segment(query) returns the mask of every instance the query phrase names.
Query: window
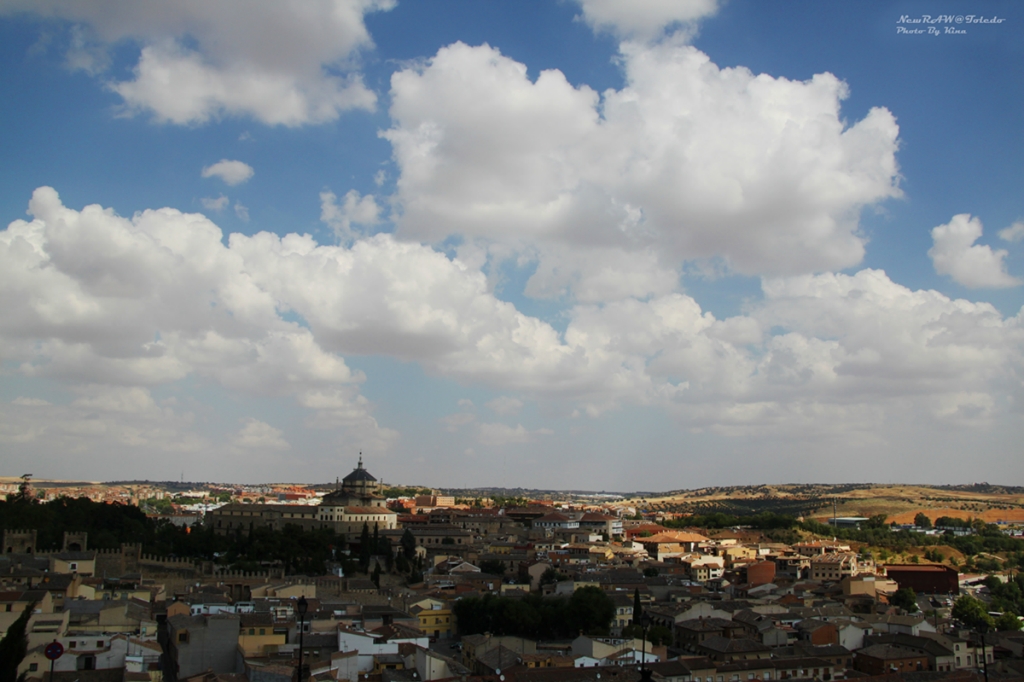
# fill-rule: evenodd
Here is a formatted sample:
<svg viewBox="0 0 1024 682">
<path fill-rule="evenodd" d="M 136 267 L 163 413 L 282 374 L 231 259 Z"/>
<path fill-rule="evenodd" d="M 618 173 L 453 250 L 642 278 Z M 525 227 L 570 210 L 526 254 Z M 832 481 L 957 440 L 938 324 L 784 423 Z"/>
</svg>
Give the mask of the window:
<svg viewBox="0 0 1024 682">
<path fill-rule="evenodd" d="M 102 640 L 97 640 L 97 645 L 96 643 L 97 648 L 103 648 L 104 646 L 104 641 Z"/>
<path fill-rule="evenodd" d="M 74 648 L 76 648 L 77 644 L 77 642 L 75 641 L 69 641 L 69 645 L 68 647 L 69 649 Z"/>
<path fill-rule="evenodd" d="M 255 635 L 255 628 L 249 628 L 248 635 L 253 636 L 251 635 Z"/>
<path fill-rule="evenodd" d="M 189 643 L 189 634 L 187 630 L 183 630 L 178 633 L 177 638 L 177 643 Z"/>
<path fill-rule="evenodd" d="M 36 672 L 38 669 L 38 663 L 29 663 L 29 671 L 32 672 Z"/>
</svg>

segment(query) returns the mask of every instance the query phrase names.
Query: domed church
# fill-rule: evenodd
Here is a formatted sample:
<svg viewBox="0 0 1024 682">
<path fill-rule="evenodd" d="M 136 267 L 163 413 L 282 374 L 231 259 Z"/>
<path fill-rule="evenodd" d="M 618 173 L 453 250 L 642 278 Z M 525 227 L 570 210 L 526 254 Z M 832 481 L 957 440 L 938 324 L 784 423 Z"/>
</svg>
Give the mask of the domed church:
<svg viewBox="0 0 1024 682">
<path fill-rule="evenodd" d="M 349 474 L 342 479 L 339 488 L 323 497 L 322 505 L 343 506 L 372 507 L 376 506 L 385 507 L 385 498 L 379 494 L 380 482 L 364 468 L 361 452 L 360 454 L 357 467 Z"/>
<path fill-rule="evenodd" d="M 371 530 L 375 525 L 380 529 L 394 529 L 397 524 L 397 514 L 385 506 L 386 499 L 380 493 L 381 484 L 363 466 L 361 452 L 356 469 L 342 479 L 338 488 L 324 496 L 319 507 L 319 520 L 322 526 L 333 526 L 336 532 L 345 533 L 359 532 L 365 522 Z"/>
</svg>

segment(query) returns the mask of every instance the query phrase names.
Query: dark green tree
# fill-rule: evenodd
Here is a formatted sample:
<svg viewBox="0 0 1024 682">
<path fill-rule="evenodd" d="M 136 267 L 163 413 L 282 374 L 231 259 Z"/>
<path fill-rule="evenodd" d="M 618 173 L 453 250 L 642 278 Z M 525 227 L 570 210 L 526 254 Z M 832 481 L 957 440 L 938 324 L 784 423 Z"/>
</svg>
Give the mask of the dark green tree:
<svg viewBox="0 0 1024 682">
<path fill-rule="evenodd" d="M 615 615 L 615 607 L 610 597 L 601 588 L 588 586 L 576 590 L 569 599 L 566 610 L 567 619 L 570 627 L 570 632 L 575 631 L 590 635 L 608 635 L 609 627 Z"/>
<path fill-rule="evenodd" d="M 388 537 L 381 536 L 379 539 L 376 551 L 377 554 L 385 557 L 386 567 L 389 572 L 394 568 L 395 553 L 392 546 L 391 541 Z"/>
<path fill-rule="evenodd" d="M 416 551 L 416 540 L 410 529 L 406 528 L 401 537 L 400 542 L 401 547 L 406 559 L 410 561 L 414 558 Z"/>
<path fill-rule="evenodd" d="M 377 562 L 371 575 L 371 579 L 375 586 L 379 589 L 380 587 L 380 579 L 381 573 L 380 564 L 381 563 Z"/>
<path fill-rule="evenodd" d="M 864 528 L 869 529 L 882 529 L 886 527 L 887 514 L 878 514 L 870 517 L 863 524 Z"/>
<path fill-rule="evenodd" d="M 970 628 L 982 631 L 986 631 L 992 628 L 993 624 L 992 618 L 988 615 L 983 602 L 969 595 L 962 595 L 955 603 L 951 611 L 951 616 L 965 625 Z"/>
<path fill-rule="evenodd" d="M 635 587 L 634 595 L 634 599 L 631 623 L 633 625 L 638 625 L 642 614 L 643 610 L 639 589 Z"/>
<path fill-rule="evenodd" d="M 1022 629 L 1022 623 L 1014 613 L 1009 611 L 1006 611 L 996 618 L 994 624 L 995 629 L 1002 631 L 1018 631 Z"/>
<path fill-rule="evenodd" d="M 663 644 L 670 645 L 672 642 L 672 632 L 667 628 L 660 625 L 651 625 L 646 632 L 646 641 L 651 645 L 657 646 Z M 645 636 L 642 627 L 639 625 L 631 624 L 622 629 L 622 637 L 640 639 Z"/>
<path fill-rule="evenodd" d="M 24 678 L 24 674 L 19 678 L 17 669 L 27 653 L 28 644 L 27 631 L 28 622 L 35 607 L 34 602 L 27 606 L 19 617 L 8 629 L 7 633 L 0 641 L 0 682 L 18 682 Z"/>
<path fill-rule="evenodd" d="M 915 526 L 922 528 L 928 529 L 932 528 L 932 523 L 929 517 L 923 512 L 920 512 L 915 515 L 914 522 Z"/>
<path fill-rule="evenodd" d="M 368 523 L 364 522 L 360 538 L 360 555 L 359 562 L 360 570 L 364 573 L 368 571 L 371 554 L 371 538 Z"/>
<path fill-rule="evenodd" d="M 503 576 L 506 571 L 505 563 L 500 560 L 496 559 L 487 559 L 480 562 L 479 568 L 481 569 L 481 572 L 498 576 Z"/>
<path fill-rule="evenodd" d="M 899 589 L 895 592 L 890 600 L 890 604 L 903 609 L 909 613 L 915 613 L 918 609 L 916 593 L 913 589 L 908 587 Z"/>
<path fill-rule="evenodd" d="M 568 576 L 560 572 L 552 567 L 548 567 L 541 576 L 539 583 L 542 586 L 556 583 L 568 579 Z"/>
</svg>

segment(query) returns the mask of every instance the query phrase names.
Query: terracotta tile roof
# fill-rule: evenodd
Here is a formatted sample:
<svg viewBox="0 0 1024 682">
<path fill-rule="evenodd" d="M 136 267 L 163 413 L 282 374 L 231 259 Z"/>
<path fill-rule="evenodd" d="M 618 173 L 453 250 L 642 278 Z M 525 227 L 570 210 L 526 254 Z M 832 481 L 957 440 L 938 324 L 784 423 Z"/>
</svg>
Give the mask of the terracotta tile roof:
<svg viewBox="0 0 1024 682">
<path fill-rule="evenodd" d="M 665 531 L 649 537 L 636 539 L 642 543 L 687 543 L 704 542 L 709 539 L 696 533 L 683 532 Z"/>
</svg>

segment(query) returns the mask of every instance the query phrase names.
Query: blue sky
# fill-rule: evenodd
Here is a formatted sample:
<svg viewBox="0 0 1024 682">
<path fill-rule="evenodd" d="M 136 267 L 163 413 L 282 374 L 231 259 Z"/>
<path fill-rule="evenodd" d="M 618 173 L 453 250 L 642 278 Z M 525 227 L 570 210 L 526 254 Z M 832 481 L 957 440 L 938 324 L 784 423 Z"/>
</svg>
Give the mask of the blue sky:
<svg viewBox="0 0 1024 682">
<path fill-rule="evenodd" d="M 372 473 L 392 483 L 644 490 L 765 482 L 1024 482 L 1019 461 L 1024 353 L 1024 90 L 1020 3 L 916 2 L 866 3 L 570 0 L 546 2 L 327 0 L 256 6 L 239 1 L 139 3 L 0 1 L 0 183 L 0 450 L 7 476 L 31 471 L 38 477 L 325 481 L 349 471 L 361 450 Z"/>
</svg>

